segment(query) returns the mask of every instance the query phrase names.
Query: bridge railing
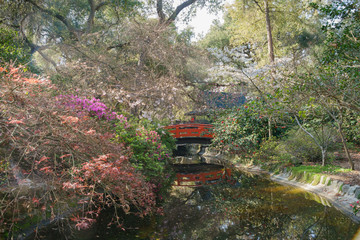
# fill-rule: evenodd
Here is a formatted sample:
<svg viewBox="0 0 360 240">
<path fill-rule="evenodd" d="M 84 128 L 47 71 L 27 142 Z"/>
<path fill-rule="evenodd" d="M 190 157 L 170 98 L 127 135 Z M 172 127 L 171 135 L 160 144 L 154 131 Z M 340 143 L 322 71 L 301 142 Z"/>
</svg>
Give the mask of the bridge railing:
<svg viewBox="0 0 360 240">
<path fill-rule="evenodd" d="M 214 136 L 211 132 L 212 127 L 213 129 L 213 125 L 209 124 L 208 124 L 188 123 L 190 124 L 180 124 L 172 125 L 164 127 L 164 129 L 170 130 L 168 131 L 173 134 L 174 138 L 185 138 L 189 137 L 208 138 L 213 138 Z"/>
</svg>

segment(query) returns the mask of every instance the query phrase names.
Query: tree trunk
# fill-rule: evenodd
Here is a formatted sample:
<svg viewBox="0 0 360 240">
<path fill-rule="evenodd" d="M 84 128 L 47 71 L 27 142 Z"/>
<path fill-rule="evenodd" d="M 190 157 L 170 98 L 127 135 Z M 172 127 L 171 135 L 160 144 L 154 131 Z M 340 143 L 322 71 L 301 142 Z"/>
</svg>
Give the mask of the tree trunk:
<svg viewBox="0 0 360 240">
<path fill-rule="evenodd" d="M 272 138 L 272 134 L 271 123 L 271 117 L 269 117 L 268 120 L 268 128 L 269 140 L 268 138 L 269 142 Z"/>
<path fill-rule="evenodd" d="M 338 118 L 328 110 L 327 110 L 329 114 L 337 124 L 338 130 L 339 133 L 342 141 L 346 157 L 347 158 L 351 168 L 351 170 L 355 170 L 354 164 L 352 160 L 346 143 L 346 139 L 345 138 L 342 130 L 343 118 L 343 112 L 341 106 L 339 109 L 340 117 L 339 115 L 340 119 Z"/>
<path fill-rule="evenodd" d="M 272 32 L 270 18 L 269 13 L 268 0 L 264 0 L 265 13 L 266 21 L 267 34 L 268 46 L 269 59 L 271 64 L 275 63 L 274 62 L 274 56 L 273 43 Z"/>
<path fill-rule="evenodd" d="M 326 149 L 323 148 L 323 147 L 319 147 L 321 148 L 322 158 L 322 166 L 325 166 L 326 153 Z"/>
<path fill-rule="evenodd" d="M 355 170 L 354 164 L 352 160 L 347 146 L 345 137 L 344 136 L 342 131 L 342 127 L 341 124 L 338 123 L 338 129 L 343 145 L 346 157 L 347 158 L 351 168 L 351 170 Z"/>
</svg>

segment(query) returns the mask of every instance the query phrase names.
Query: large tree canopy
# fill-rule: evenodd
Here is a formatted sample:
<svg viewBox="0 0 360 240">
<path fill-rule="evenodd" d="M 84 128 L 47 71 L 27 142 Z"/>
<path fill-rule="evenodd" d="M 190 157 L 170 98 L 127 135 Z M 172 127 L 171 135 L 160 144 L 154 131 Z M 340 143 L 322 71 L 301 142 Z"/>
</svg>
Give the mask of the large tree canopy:
<svg viewBox="0 0 360 240">
<path fill-rule="evenodd" d="M 175 109 L 187 109 L 188 103 L 192 98 L 193 83 L 200 70 L 187 62 L 197 63 L 202 61 L 191 60 L 203 55 L 197 54 L 195 48 L 189 46 L 185 34 L 177 34 L 173 22 L 184 12 L 184 20 L 193 14 L 198 7 L 207 7 L 213 10 L 222 1 L 183 1 L 176 5 L 173 1 L 103 0 L 78 0 L 55 1 L 43 0 L 20 0 L 3 2 L 4 7 L 0 15 L 1 22 L 17 30 L 31 49 L 31 53 L 39 62 L 43 62 L 44 70 L 54 70 L 61 75 L 61 79 L 57 78 L 61 82 L 71 82 L 73 87 L 78 87 L 97 96 L 106 94 L 114 101 L 137 114 L 152 111 L 170 116 L 174 116 Z M 151 19 L 149 16 L 155 9 L 159 19 Z M 111 91 L 99 91 L 104 88 L 111 89 Z"/>
<path fill-rule="evenodd" d="M 294 55 L 300 50 L 315 42 L 319 27 L 319 21 L 314 17 L 315 11 L 309 7 L 309 2 L 305 0 L 301 1 L 285 1 L 281 0 L 273 1 L 263 1 L 268 3 L 264 5 L 262 1 L 250 0 L 242 1 L 238 0 L 228 9 L 231 20 L 229 28 L 231 29 L 231 44 L 237 46 L 239 45 L 250 44 L 255 51 L 259 62 L 263 61 L 268 55 L 267 44 L 269 40 L 268 36 L 267 21 L 270 22 L 271 31 L 275 56 L 280 57 Z M 266 7 L 268 8 L 269 19 L 267 20 Z"/>
</svg>

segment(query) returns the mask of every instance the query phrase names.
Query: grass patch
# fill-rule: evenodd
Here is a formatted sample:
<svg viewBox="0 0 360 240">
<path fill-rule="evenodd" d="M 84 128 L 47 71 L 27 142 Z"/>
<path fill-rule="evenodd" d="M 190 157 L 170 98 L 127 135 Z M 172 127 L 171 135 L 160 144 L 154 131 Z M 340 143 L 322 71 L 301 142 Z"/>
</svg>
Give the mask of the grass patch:
<svg viewBox="0 0 360 240">
<path fill-rule="evenodd" d="M 321 181 L 322 174 L 323 175 L 325 175 L 322 181 L 322 185 L 326 183 L 326 175 L 329 174 L 335 174 L 341 172 L 349 172 L 352 170 L 350 169 L 345 169 L 337 166 L 331 165 L 322 166 L 318 165 L 300 165 L 302 166 L 291 167 L 291 174 L 288 179 L 310 184 L 314 185 L 318 185 Z M 327 185 L 331 185 L 331 180 L 330 180 Z"/>
<path fill-rule="evenodd" d="M 342 172 L 349 172 L 352 170 L 350 169 L 345 169 L 337 166 L 331 165 L 322 166 L 318 165 L 303 165 L 299 166 L 293 167 L 290 169 L 294 172 L 301 173 L 299 172 L 304 172 L 316 174 L 330 174 Z"/>
</svg>

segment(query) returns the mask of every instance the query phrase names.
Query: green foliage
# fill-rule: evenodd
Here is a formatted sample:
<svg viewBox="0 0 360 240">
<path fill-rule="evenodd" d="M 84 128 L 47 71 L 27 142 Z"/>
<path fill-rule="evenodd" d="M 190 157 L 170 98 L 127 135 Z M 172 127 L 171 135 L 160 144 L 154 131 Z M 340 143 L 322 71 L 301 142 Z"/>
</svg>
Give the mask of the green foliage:
<svg viewBox="0 0 360 240">
<path fill-rule="evenodd" d="M 199 45 L 203 48 L 205 49 L 210 48 L 215 48 L 222 49 L 225 47 L 230 45 L 230 35 L 228 30 L 226 29 L 227 25 L 226 23 L 222 25 L 218 22 L 214 22 L 209 31 L 205 37 L 199 41 Z"/>
<path fill-rule="evenodd" d="M 26 47 L 25 46 L 16 32 L 7 28 L 4 28 L 0 27 L 0 63 L 3 62 L 13 62 L 18 65 L 19 64 L 20 64 L 24 65 L 29 63 L 31 59 L 30 53 L 30 49 Z"/>
<path fill-rule="evenodd" d="M 323 29 L 327 34 L 325 51 L 323 60 L 327 63 L 337 61 L 347 61 L 354 64 L 354 61 L 359 62 L 360 46 L 358 39 L 360 36 L 360 18 L 359 3 L 355 1 L 346 1 L 337 0 L 325 5 L 316 4 L 312 4 L 312 7 L 319 10 L 320 14 L 327 20 L 324 22 Z"/>
<path fill-rule="evenodd" d="M 343 126 L 343 130 L 346 136 L 346 139 L 351 142 L 353 143 L 360 144 L 360 117 L 358 113 L 357 112 L 353 112 L 351 111 L 345 115 Z"/>
<path fill-rule="evenodd" d="M 260 99 L 256 99 L 245 103 L 245 105 L 239 107 L 226 110 L 222 112 L 217 112 L 216 120 L 214 123 L 215 128 L 214 129 L 215 137 L 212 146 L 225 151 L 241 153 L 249 153 L 259 148 L 261 142 L 269 136 L 269 126 L 268 117 L 264 115 L 276 108 L 268 109 L 266 103 Z M 274 137 L 278 137 L 283 135 L 287 129 L 287 125 L 279 126 L 274 122 L 271 122 L 271 130 Z"/>
<path fill-rule="evenodd" d="M 352 111 L 360 109 L 359 95 L 360 77 L 359 67 L 360 59 L 360 43 L 358 39 L 360 36 L 359 5 L 351 1 L 340 1 L 338 0 L 326 5 L 312 4 L 313 7 L 318 10 L 323 19 L 323 30 L 326 36 L 323 49 L 317 56 L 318 61 L 313 69 L 307 69 L 306 73 L 298 75 L 299 84 L 296 88 L 299 94 L 306 94 L 322 105 L 327 107 L 328 109 L 333 108 L 348 108 L 347 114 L 352 114 L 353 117 L 357 116 Z"/>
<path fill-rule="evenodd" d="M 259 147 L 261 140 L 266 137 L 267 133 L 267 121 L 259 114 L 257 110 L 252 107 L 256 104 L 247 103 L 247 104 L 238 108 L 227 110 L 219 117 L 216 120 L 214 124 L 214 132 L 215 136 L 212 143 L 212 146 L 218 149 L 229 151 L 238 151 L 248 153 Z"/>
<path fill-rule="evenodd" d="M 303 131 L 294 127 L 293 129 L 288 132 L 287 137 L 280 143 L 279 148 L 283 149 L 291 156 L 291 160 L 295 162 L 318 162 L 322 160 L 321 152 L 319 148 L 311 137 Z M 337 146 L 335 141 L 330 141 L 328 146 L 328 150 L 333 150 Z M 336 132 L 332 129 L 328 129 L 328 131 L 332 131 L 333 137 L 337 136 Z"/>
<path fill-rule="evenodd" d="M 296 159 L 301 162 L 312 162 L 321 160 L 321 153 L 318 148 L 310 137 L 305 133 L 300 130 L 294 130 L 289 133 L 289 134 L 286 140 L 282 143 L 293 158 L 294 159 Z"/>
<path fill-rule="evenodd" d="M 315 44 L 319 38 L 319 22 L 314 11 L 309 8 L 307 0 L 300 1 L 296 0 L 287 1 L 283 0 L 269 1 L 270 17 L 275 53 L 278 57 L 289 56 L 291 53 L 295 55 L 297 51 L 301 50 Z M 263 4 L 259 4 L 255 1 L 236 1 L 228 11 L 231 18 L 229 29 L 231 33 L 231 44 L 236 46 L 246 44 L 251 44 L 255 52 L 258 62 L 263 62 L 267 54 L 266 44 L 263 43 L 266 41 L 267 31 Z"/>
<path fill-rule="evenodd" d="M 261 165 L 266 168 L 281 168 L 301 165 L 302 163 L 311 162 L 317 162 L 321 161 L 322 157 L 321 152 L 319 148 L 315 143 L 313 139 L 309 137 L 306 133 L 296 127 L 289 130 L 286 136 L 280 139 L 275 139 L 275 138 L 270 141 L 263 141 L 260 145 L 259 149 L 252 157 L 253 161 Z M 334 140 L 327 143 L 328 150 L 332 151 L 338 148 L 338 144 Z M 337 135 L 335 130 L 326 128 L 325 131 L 330 131 L 330 135 L 334 137 L 333 140 Z M 334 155 L 328 153 L 328 158 Z"/>
<path fill-rule="evenodd" d="M 118 123 L 116 127 L 116 135 L 115 142 L 123 143 L 128 147 L 131 152 L 130 161 L 134 167 L 144 175 L 148 181 L 159 184 L 165 182 L 166 179 L 170 179 L 171 173 L 167 174 L 168 160 L 170 159 L 171 151 L 174 147 L 174 141 L 168 133 L 161 129 L 156 129 L 147 122 L 145 120 L 144 124 L 133 122 L 130 125 L 126 126 L 122 123 Z"/>
<path fill-rule="evenodd" d="M 274 138 L 273 139 L 265 141 L 262 142 L 258 151 L 253 155 L 253 159 L 257 162 L 262 164 L 271 165 L 280 165 L 285 167 L 289 164 L 291 164 L 296 161 L 292 161 L 293 159 L 292 155 L 286 151 L 286 147 L 283 145 L 281 140 L 276 140 L 278 139 Z"/>
<path fill-rule="evenodd" d="M 261 162 L 267 162 L 273 160 L 274 160 L 274 155 L 275 157 L 278 153 L 277 148 L 279 144 L 279 141 L 274 138 L 273 139 L 264 141 L 260 144 L 260 148 L 259 149 L 253 156 L 253 158 Z"/>
<path fill-rule="evenodd" d="M 319 174 L 321 173 L 326 174 L 331 174 L 345 172 L 349 172 L 352 170 L 350 169 L 345 169 L 338 166 L 332 165 L 320 166 L 322 165 L 299 165 L 301 166 L 292 167 L 291 170 L 292 172 L 297 173 L 308 172 L 306 173 Z"/>
</svg>

